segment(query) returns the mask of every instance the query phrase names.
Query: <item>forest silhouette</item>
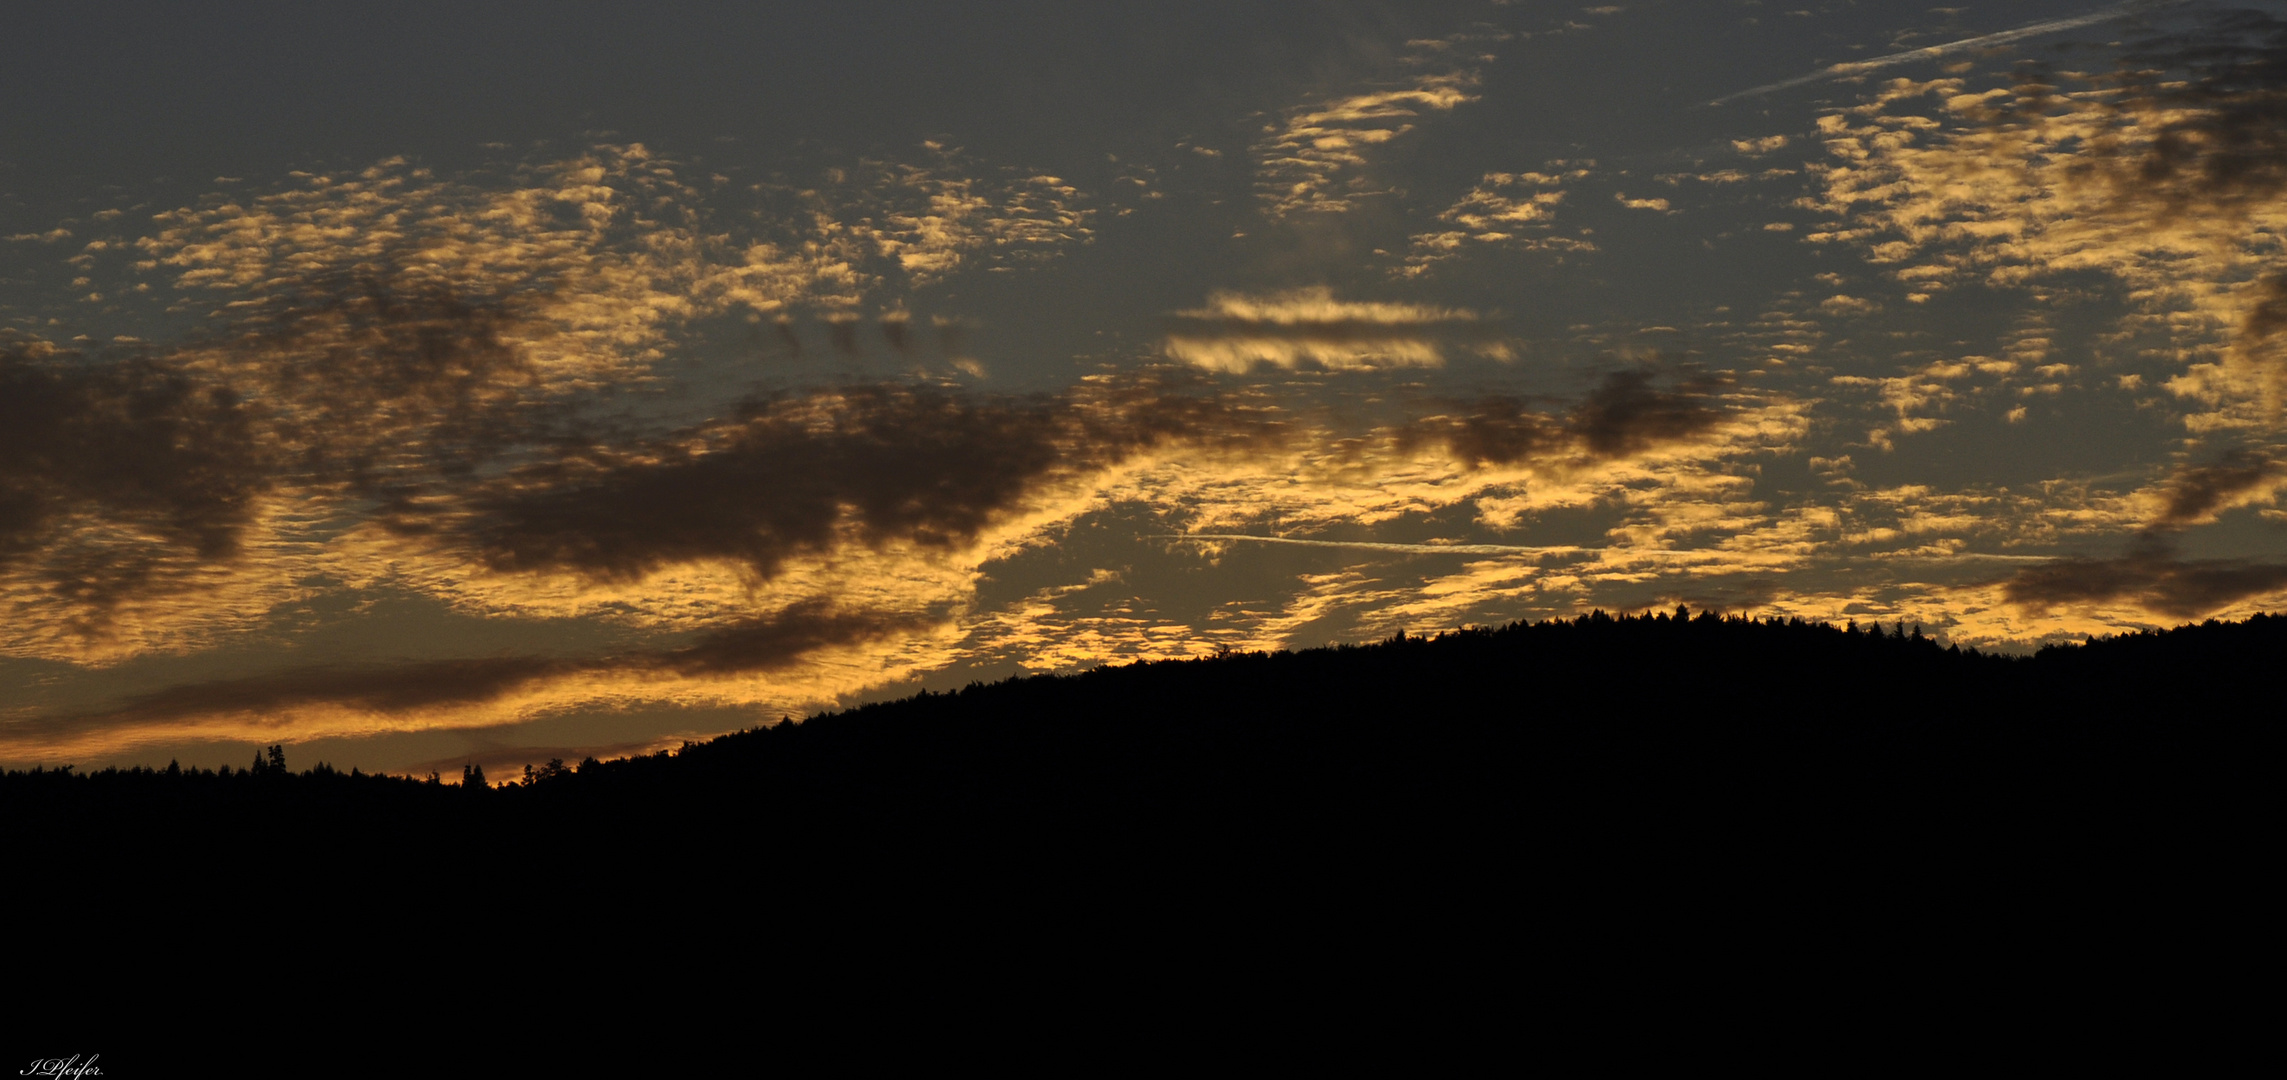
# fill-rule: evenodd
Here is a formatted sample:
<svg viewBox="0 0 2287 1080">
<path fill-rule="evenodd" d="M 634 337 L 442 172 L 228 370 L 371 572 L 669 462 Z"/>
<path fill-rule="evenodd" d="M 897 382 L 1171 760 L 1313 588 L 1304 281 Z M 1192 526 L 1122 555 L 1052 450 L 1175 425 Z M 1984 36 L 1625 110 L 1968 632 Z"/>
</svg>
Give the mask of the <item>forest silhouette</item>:
<svg viewBox="0 0 2287 1080">
<path fill-rule="evenodd" d="M 2253 811 L 2255 761 L 2267 760 L 2287 618 L 2268 616 L 2119 636 L 2012 657 L 1939 645 L 1915 628 L 1756 619 L 1678 610 L 1647 615 L 1608 614 L 1289 652 L 1224 654 L 982 684 L 742 731 L 645 757 L 550 763 L 498 784 L 472 766 L 457 780 L 343 773 L 323 763 L 291 772 L 283 745 L 267 747 L 246 769 L 33 769 L 0 776 L 0 813 L 15 850 L 164 859 L 224 836 L 261 836 L 270 850 L 510 850 L 584 860 L 605 849 L 706 862 L 737 851 L 778 859 L 839 858 L 859 849 L 889 857 L 1125 851 L 1185 860 L 1434 858 L 1438 851 L 1532 842 L 1556 849 L 1608 847 L 1617 837 L 1682 852 L 1751 837 L 1764 847 L 1884 834 L 1928 843 L 1991 842 L 1993 829 L 2045 830 L 2042 851 Z"/>
<path fill-rule="evenodd" d="M 860 1001 L 906 985 L 951 1002 L 988 991 L 1092 1016 L 1118 986 L 1209 1018 L 1254 1016 L 1270 987 L 1342 1010 L 1368 1001 L 1507 1030 L 1528 986 L 1584 1017 L 1627 1015 L 1656 999 L 1733 1005 L 1736 980 L 1784 971 L 1809 998 L 1919 970 L 1923 986 L 2004 969 L 2044 978 L 2232 954 L 2268 911 L 2277 760 L 2276 676 L 2287 653 L 2287 618 L 2261 615 L 2002 656 L 1941 645 L 1905 626 L 1850 627 L 1677 612 L 1604 615 L 1290 652 L 1241 653 L 1006 680 L 758 727 L 644 757 L 550 763 L 496 783 L 472 763 L 458 780 L 288 767 L 291 746 L 267 746 L 245 769 L 40 769 L 0 775 L 0 837 L 21 877 L 10 899 L 24 968 L 67 973 L 101 998 L 113 972 L 206 972 L 252 940 L 289 966 L 400 987 L 449 966 L 471 988 L 513 972 L 604 1003 L 656 992 L 802 994 L 829 984 Z"/>
</svg>

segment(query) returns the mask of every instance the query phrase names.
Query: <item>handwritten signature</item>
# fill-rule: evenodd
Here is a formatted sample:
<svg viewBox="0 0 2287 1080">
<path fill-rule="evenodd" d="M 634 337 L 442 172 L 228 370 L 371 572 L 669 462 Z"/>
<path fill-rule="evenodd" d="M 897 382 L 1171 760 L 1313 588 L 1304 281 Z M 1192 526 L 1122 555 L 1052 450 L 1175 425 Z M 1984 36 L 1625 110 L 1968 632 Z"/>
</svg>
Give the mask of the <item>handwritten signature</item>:
<svg viewBox="0 0 2287 1080">
<path fill-rule="evenodd" d="M 20 1071 L 19 1076 L 44 1077 L 48 1078 L 102 1076 L 102 1070 L 95 1065 L 101 1054 L 89 1055 L 83 1063 L 79 1054 L 66 1059 L 35 1059 L 29 1067 Z"/>
</svg>

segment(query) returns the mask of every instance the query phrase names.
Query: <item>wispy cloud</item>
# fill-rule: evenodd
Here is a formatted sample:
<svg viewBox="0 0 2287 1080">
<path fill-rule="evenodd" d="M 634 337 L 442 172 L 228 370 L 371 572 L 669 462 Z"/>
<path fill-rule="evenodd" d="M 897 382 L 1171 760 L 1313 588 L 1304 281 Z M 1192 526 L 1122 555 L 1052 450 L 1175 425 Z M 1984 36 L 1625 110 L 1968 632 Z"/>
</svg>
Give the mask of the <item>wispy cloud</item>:
<svg viewBox="0 0 2287 1080">
<path fill-rule="evenodd" d="M 1412 70 L 1377 87 L 1321 99 L 1289 110 L 1279 122 L 1267 125 L 1253 149 L 1257 162 L 1257 192 L 1271 218 L 1283 218 L 1302 213 L 1338 213 L 1350 210 L 1358 199 L 1385 192 L 1366 173 L 1370 153 L 1410 132 L 1425 113 L 1447 112 L 1477 99 L 1478 65 L 1492 58 L 1482 50 L 1502 35 L 1461 34 L 1450 38 L 1411 42 L 1399 65 Z"/>
<path fill-rule="evenodd" d="M 2176 5 L 2165 1 L 2140 0 L 2081 15 L 2043 21 L 2013 29 L 1863 60 L 1839 63 L 1805 75 L 1741 91 L 1715 99 L 1708 104 L 1718 105 L 1812 83 L 1867 74 L 1899 65 L 1934 59 L 1963 52 L 2000 46 L 2018 41 L 2097 24 Z"/>
</svg>

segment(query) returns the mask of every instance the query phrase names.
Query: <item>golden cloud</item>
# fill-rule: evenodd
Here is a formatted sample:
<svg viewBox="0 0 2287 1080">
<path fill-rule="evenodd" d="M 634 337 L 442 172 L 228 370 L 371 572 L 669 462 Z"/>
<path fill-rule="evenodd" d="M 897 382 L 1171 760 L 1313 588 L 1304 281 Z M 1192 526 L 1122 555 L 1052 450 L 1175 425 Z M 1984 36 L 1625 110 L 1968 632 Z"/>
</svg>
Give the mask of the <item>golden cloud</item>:
<svg viewBox="0 0 2287 1080">
<path fill-rule="evenodd" d="M 1308 365 L 1338 370 L 1377 367 L 1437 366 L 1444 361 L 1441 339 L 1457 331 L 1475 330 L 1483 324 L 1475 312 L 1424 305 L 1336 300 L 1330 288 L 1319 286 L 1260 296 L 1223 292 L 1212 294 L 1206 307 L 1177 313 L 1162 348 L 1170 359 L 1210 370 L 1242 373 L 1261 366 L 1291 369 Z"/>
<path fill-rule="evenodd" d="M 1420 69 L 1395 85 L 1325 99 L 1289 110 L 1281 122 L 1266 126 L 1253 149 L 1257 163 L 1257 193 L 1274 220 L 1302 213 L 1339 213 L 1351 209 L 1357 199 L 1381 193 L 1362 172 L 1369 164 L 1368 152 L 1405 135 L 1424 112 L 1447 112 L 1476 99 L 1477 72 L 1470 63 L 1487 57 L 1461 54 L 1457 47 L 1497 39 L 1501 36 L 1462 34 L 1454 38 L 1411 42 L 1400 65 Z"/>
</svg>

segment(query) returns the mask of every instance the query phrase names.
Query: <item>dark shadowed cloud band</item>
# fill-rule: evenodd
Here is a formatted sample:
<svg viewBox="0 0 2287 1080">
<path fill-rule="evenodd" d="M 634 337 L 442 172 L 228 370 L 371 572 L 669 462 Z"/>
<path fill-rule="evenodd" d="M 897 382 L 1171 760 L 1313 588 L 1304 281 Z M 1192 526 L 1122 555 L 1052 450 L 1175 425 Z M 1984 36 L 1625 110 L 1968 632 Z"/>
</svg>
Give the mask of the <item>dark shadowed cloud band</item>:
<svg viewBox="0 0 2287 1080">
<path fill-rule="evenodd" d="M 2287 564 L 2245 560 L 2186 560 L 2157 545 L 2114 559 L 2063 559 L 2020 572 L 2005 583 L 2004 590 L 2010 602 L 2042 611 L 2056 606 L 2080 606 L 2117 601 L 2131 601 L 2149 610 L 2175 618 L 2196 618 L 2238 601 L 2287 588 Z"/>
</svg>

